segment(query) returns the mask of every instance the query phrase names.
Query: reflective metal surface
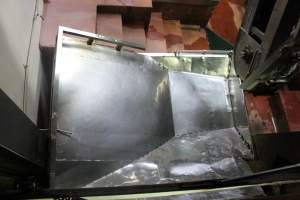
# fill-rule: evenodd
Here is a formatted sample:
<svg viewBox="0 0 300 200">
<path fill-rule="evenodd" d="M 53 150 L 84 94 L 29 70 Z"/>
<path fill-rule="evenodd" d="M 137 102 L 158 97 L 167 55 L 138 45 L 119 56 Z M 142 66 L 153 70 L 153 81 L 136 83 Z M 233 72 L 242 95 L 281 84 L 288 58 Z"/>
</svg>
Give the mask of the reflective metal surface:
<svg viewBox="0 0 300 200">
<path fill-rule="evenodd" d="M 102 178 L 96 180 L 85 187 L 103 187 L 118 186 L 152 184 L 168 183 L 185 181 L 208 180 L 220 178 L 232 178 L 251 174 L 251 170 L 242 158 L 252 155 L 247 147 L 241 143 L 239 135 L 234 128 L 230 128 L 211 131 L 197 132 L 176 136 L 160 147 L 134 162 Z M 249 189 L 235 189 L 222 192 L 213 192 L 201 194 L 183 195 L 174 198 L 183 199 L 227 199 L 239 197 L 262 195 L 263 193 L 260 188 L 251 188 Z M 165 197 L 164 199 L 173 199 L 173 197 Z"/>
<path fill-rule="evenodd" d="M 170 76 L 170 81 L 172 102 L 174 125 L 176 134 L 181 134 L 199 131 L 215 130 L 233 127 L 233 121 L 231 115 L 231 108 L 230 99 L 228 99 L 228 89 L 227 80 L 223 77 L 211 76 L 179 72 L 169 72 Z"/>
<path fill-rule="evenodd" d="M 211 131 L 197 132 L 176 136 L 161 146 L 145 156 L 105 177 L 101 178 L 86 186 L 87 187 L 102 187 L 127 185 L 136 184 L 153 184 L 166 183 L 180 181 L 208 180 L 210 179 L 235 177 L 250 174 L 251 172 L 247 165 L 243 165 L 243 160 L 237 160 L 236 157 L 242 155 L 246 156 L 250 153 L 246 146 L 241 143 L 238 133 L 232 128 Z"/>
<path fill-rule="evenodd" d="M 230 94 L 230 98 L 232 109 L 232 117 L 234 124 L 235 127 L 238 133 L 240 134 L 242 142 L 246 144 L 245 145 L 249 146 L 247 147 L 253 151 L 251 136 L 248 125 L 248 121 L 247 116 L 244 99 L 244 95 L 243 91 L 240 87 L 241 82 L 239 78 L 235 77 L 230 77 L 228 80 L 228 90 Z"/>
<path fill-rule="evenodd" d="M 209 180 L 219 178 L 231 178 L 251 174 L 250 170 L 243 158 L 252 158 L 251 141 L 244 105 L 243 91 L 239 88 L 240 80 L 231 73 L 229 61 L 219 76 L 213 76 L 182 72 L 174 72 L 177 71 L 186 71 L 186 68 L 173 68 L 174 71 L 169 71 L 174 127 L 176 136 L 163 145 L 142 158 L 112 173 L 105 177 L 100 178 L 85 186 L 87 187 L 102 187 L 132 185 L 170 183 L 179 181 Z M 249 189 L 238 189 L 212 193 L 200 194 L 184 195 L 173 197 L 165 197 L 159 199 L 224 199 L 239 198 L 259 195 L 263 195 L 263 191 L 259 188 L 253 188 Z M 209 65 L 202 65 L 204 72 L 209 72 Z"/>
<path fill-rule="evenodd" d="M 176 71 L 191 72 L 206 75 L 222 76 L 227 77 L 229 74 L 228 68 L 230 59 L 227 52 L 213 52 L 207 51 L 209 52 L 199 53 L 193 52 L 189 53 L 187 52 L 183 53 L 179 52 L 175 55 L 165 54 L 160 55 L 158 54 L 147 54 L 154 57 L 153 58 L 161 63 L 170 70 Z"/>
<path fill-rule="evenodd" d="M 243 92 L 239 87 L 239 79 L 235 77 L 231 67 L 231 58 L 228 52 L 224 53 L 220 52 L 207 54 L 192 52 L 189 57 L 187 52 L 173 59 L 191 61 L 190 71 L 192 71 L 192 63 L 196 60 L 195 73 L 180 72 L 189 70 L 184 66 L 172 68 L 177 71 L 167 71 L 167 67 L 146 55 L 139 55 L 123 51 L 119 52 L 112 49 L 95 45 L 87 45 L 84 40 L 67 36 L 58 39 L 57 56 L 56 63 L 52 126 L 52 140 L 55 144 L 54 157 L 52 161 L 52 187 L 57 188 L 104 187 L 126 185 L 167 183 L 187 181 L 237 177 L 252 173 L 243 159 L 252 157 L 251 145 L 244 106 Z M 251 191 L 241 189 L 210 194 L 188 195 L 180 198 L 187 199 L 235 197 L 246 194 L 263 194 L 258 187 Z"/>
<path fill-rule="evenodd" d="M 219 191 L 217 192 L 209 192 L 193 194 L 179 195 L 178 195 L 167 197 L 154 198 L 136 199 L 137 200 L 226 200 L 241 199 L 245 199 L 245 197 L 249 197 L 255 199 L 255 197 L 262 197 L 262 190 L 254 187 L 255 188 L 236 189 Z"/>
<path fill-rule="evenodd" d="M 86 176 L 104 175 L 146 154 L 174 136 L 172 114 L 169 89 L 168 73 L 157 65 L 151 58 L 125 52 L 120 52 L 100 46 L 87 46 L 75 40 L 70 40 L 64 36 L 60 59 L 56 66 L 56 76 L 59 80 L 58 95 L 56 103 L 56 174 L 55 183 L 56 187 L 79 187 L 90 178 L 83 178 L 73 181 L 76 173 L 88 172 Z"/>
<path fill-rule="evenodd" d="M 235 124 L 236 127 L 240 127 L 240 128 L 244 127 L 248 127 L 248 123 L 246 111 L 244 103 L 244 95 L 243 91 L 240 87 L 240 83 L 241 83 L 240 79 L 235 77 L 230 77 L 228 80 L 228 90 L 230 95 L 230 99 L 232 104 L 232 111 Z"/>
</svg>

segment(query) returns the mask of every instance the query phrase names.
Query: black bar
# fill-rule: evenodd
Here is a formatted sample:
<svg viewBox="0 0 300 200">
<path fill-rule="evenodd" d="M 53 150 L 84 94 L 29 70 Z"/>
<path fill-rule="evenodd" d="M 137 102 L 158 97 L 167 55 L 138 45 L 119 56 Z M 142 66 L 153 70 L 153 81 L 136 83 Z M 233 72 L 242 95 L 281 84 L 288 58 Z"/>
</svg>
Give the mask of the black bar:
<svg viewBox="0 0 300 200">
<path fill-rule="evenodd" d="M 45 198 L 70 197 L 75 198 L 93 196 L 100 196 L 123 195 L 133 194 L 156 193 L 166 192 L 185 191 L 191 190 L 210 189 L 224 189 L 230 187 L 240 187 L 253 186 L 261 184 L 284 184 L 278 182 L 288 181 L 286 184 L 295 181 L 295 183 L 300 183 L 300 164 L 295 164 L 297 165 L 293 165 L 257 173 L 247 176 L 229 179 L 219 179 L 203 181 L 191 182 L 184 182 L 163 184 L 149 185 L 124 186 L 118 187 L 89 188 L 69 189 L 55 189 L 41 190 L 31 193 L 8 193 L 0 195 L 0 197 L 5 198 L 16 198 L 20 199 L 35 198 Z"/>
</svg>

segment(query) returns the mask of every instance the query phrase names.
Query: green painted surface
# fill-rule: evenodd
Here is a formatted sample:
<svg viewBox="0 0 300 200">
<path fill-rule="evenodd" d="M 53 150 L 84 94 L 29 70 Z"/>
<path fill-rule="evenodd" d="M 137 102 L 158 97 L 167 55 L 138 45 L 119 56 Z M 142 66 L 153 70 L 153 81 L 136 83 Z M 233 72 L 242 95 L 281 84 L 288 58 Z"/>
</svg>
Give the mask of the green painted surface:
<svg viewBox="0 0 300 200">
<path fill-rule="evenodd" d="M 228 42 L 215 33 L 210 30 L 206 28 L 206 32 L 209 43 L 209 46 L 211 50 L 233 50 L 233 45 L 232 45 Z"/>
</svg>

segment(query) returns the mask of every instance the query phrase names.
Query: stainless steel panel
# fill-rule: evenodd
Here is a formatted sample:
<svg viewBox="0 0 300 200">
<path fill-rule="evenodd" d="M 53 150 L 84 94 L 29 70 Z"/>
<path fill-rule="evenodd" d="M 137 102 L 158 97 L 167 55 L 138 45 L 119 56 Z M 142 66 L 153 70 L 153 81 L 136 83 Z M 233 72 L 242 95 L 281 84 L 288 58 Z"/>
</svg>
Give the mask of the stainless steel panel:
<svg viewBox="0 0 300 200">
<path fill-rule="evenodd" d="M 240 143 L 240 139 L 238 134 L 234 128 L 230 128 L 212 131 L 200 132 L 195 132 L 174 137 L 163 145 L 143 157 L 105 177 L 98 179 L 85 187 L 101 187 L 142 184 L 156 184 L 183 181 L 206 180 L 218 178 L 230 178 L 238 176 L 247 175 L 251 173 L 250 169 L 243 165 L 242 161 L 238 161 L 237 156 L 242 154 L 246 155 L 250 153 L 246 146 Z"/>
<path fill-rule="evenodd" d="M 249 135 L 244 107 L 243 94 L 239 86 L 239 80 L 231 72 L 228 52 L 222 56 L 219 52 L 211 56 L 207 53 L 198 55 L 206 58 L 198 58 L 196 51 L 191 54 L 192 60 L 198 60 L 196 73 L 168 71 L 150 57 L 125 52 L 94 45 L 87 45 L 85 41 L 68 37 L 60 38 L 62 46 L 58 47 L 56 67 L 56 81 L 54 92 L 53 128 L 56 132 L 52 135 L 56 143 L 56 147 L 53 186 L 57 188 L 84 187 L 100 187 L 139 184 L 155 184 L 181 181 L 204 180 L 235 177 L 252 173 L 242 158 L 252 158 L 252 153 L 243 135 Z M 184 196 L 183 199 L 218 198 L 245 196 L 244 193 L 254 194 L 263 193 L 258 187 L 254 191 L 234 190 L 206 195 Z M 188 60 L 189 52 L 181 55 Z"/>
<path fill-rule="evenodd" d="M 153 56 L 154 59 L 158 61 L 170 70 L 174 71 L 191 72 L 206 75 L 210 75 L 227 77 L 229 74 L 229 68 L 228 70 L 230 60 L 229 56 L 230 52 L 206 51 L 201 51 L 197 52 L 177 52 L 176 55 L 164 54 L 145 54 L 148 55 Z M 230 72 L 233 74 L 234 76 L 234 72 Z"/>
<path fill-rule="evenodd" d="M 155 150 L 134 162 L 104 177 L 97 179 L 85 187 L 101 187 L 146 184 L 153 184 L 168 183 L 180 181 L 208 180 L 219 178 L 230 178 L 250 174 L 252 172 L 242 158 L 252 158 L 252 152 L 249 146 L 251 142 L 244 105 L 243 92 L 239 87 L 239 79 L 235 77 L 226 78 L 229 74 L 221 74 L 214 76 L 191 73 L 170 71 L 169 73 L 174 125 L 176 136 Z M 174 198 L 183 199 L 222 199 L 239 198 L 260 195 L 264 193 L 259 187 L 248 189 L 239 189 L 201 194 L 183 195 L 170 198 L 166 197 L 160 199 L 170 199 Z M 222 72 L 230 71 L 229 66 L 223 66 Z M 206 68 L 207 64 L 202 66 Z"/>
<path fill-rule="evenodd" d="M 83 168 L 74 171 L 79 162 L 85 162 L 86 169 L 90 169 L 89 165 L 98 165 L 102 162 L 105 167 L 110 163 L 119 163 L 118 168 L 146 154 L 165 142 L 174 135 L 169 86 L 168 73 L 157 65 L 151 58 L 127 52 L 118 52 L 108 48 L 97 46 L 90 46 L 65 37 L 56 68 L 56 77 L 59 81 L 57 93 L 57 100 L 54 104 L 56 108 L 55 112 L 57 121 L 56 126 L 57 131 L 56 138 L 56 152 L 57 170 L 56 184 L 61 186 L 78 187 L 85 181 L 74 183 L 73 176 Z M 89 174 L 98 173 L 100 166 L 90 171 Z M 114 170 L 113 166 L 110 170 L 105 170 L 106 174 Z M 64 161 L 69 167 L 63 166 Z M 71 168 L 74 173 L 70 173 Z"/>
<path fill-rule="evenodd" d="M 233 122 L 231 112 L 232 111 L 228 91 L 228 87 L 227 80 L 223 77 L 212 76 L 189 73 L 177 72 L 169 72 L 170 76 L 170 82 L 172 102 L 173 115 L 175 130 L 176 134 L 189 133 L 189 132 L 213 130 L 228 128 L 233 127 Z"/>
<path fill-rule="evenodd" d="M 230 96 L 231 103 L 232 107 L 232 116 L 236 129 L 240 135 L 241 137 L 241 142 L 245 143 L 248 147 L 248 148 L 253 150 L 251 136 L 248 125 L 248 121 L 247 116 L 244 99 L 244 95 L 243 91 L 240 87 L 241 82 L 239 78 L 235 77 L 230 77 L 228 80 L 228 85 Z"/>
<path fill-rule="evenodd" d="M 251 170 L 239 155 L 247 156 L 251 153 L 247 147 L 240 141 L 240 137 L 235 128 L 233 128 L 202 132 L 195 132 L 174 137 L 163 145 L 136 161 L 104 177 L 97 179 L 84 187 L 104 187 L 149 184 L 154 184 L 178 182 L 185 181 L 208 180 L 220 178 L 232 178 L 251 174 Z M 218 192 L 212 192 L 208 193 L 177 196 L 181 199 L 226 199 L 238 197 L 255 196 L 263 193 L 259 187 L 248 189 L 236 189 Z M 165 197 L 164 199 L 171 199 L 174 197 Z"/>
<path fill-rule="evenodd" d="M 228 85 L 230 93 L 231 100 L 233 109 L 232 111 L 234 116 L 235 125 L 238 127 L 248 127 L 248 122 L 247 117 L 244 100 L 244 95 L 243 91 L 240 87 L 241 81 L 240 83 L 240 79 L 235 77 L 232 77 L 228 79 Z"/>
</svg>

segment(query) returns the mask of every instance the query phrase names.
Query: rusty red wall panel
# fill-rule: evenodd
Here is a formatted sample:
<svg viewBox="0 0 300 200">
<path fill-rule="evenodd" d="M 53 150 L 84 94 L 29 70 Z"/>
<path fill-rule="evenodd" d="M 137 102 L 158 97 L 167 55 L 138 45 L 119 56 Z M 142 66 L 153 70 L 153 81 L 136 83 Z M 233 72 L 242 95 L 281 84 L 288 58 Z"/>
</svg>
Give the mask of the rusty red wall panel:
<svg viewBox="0 0 300 200">
<path fill-rule="evenodd" d="M 146 46 L 146 39 L 144 27 L 143 25 L 124 25 L 123 28 L 123 38 L 124 40 L 129 42 L 134 43 L 141 45 Z M 124 49 L 135 52 L 145 52 L 144 50 L 140 50 L 127 47 L 124 47 Z"/>
<path fill-rule="evenodd" d="M 183 36 L 184 49 L 187 50 L 207 50 L 209 49 L 209 45 L 208 40 L 206 36 L 206 33 L 204 29 L 203 29 L 199 31 L 191 30 L 182 30 Z"/>
<path fill-rule="evenodd" d="M 200 0 L 153 0 L 153 7 L 155 11 L 159 11 L 163 13 L 163 18 L 167 20 L 179 20 L 182 24 L 197 25 L 204 27 L 206 26 L 209 19 L 214 8 L 218 3 L 218 0 L 204 0 L 206 1 Z"/>
<path fill-rule="evenodd" d="M 129 25 L 136 24 L 143 24 L 146 29 L 148 29 L 152 6 L 152 0 L 99 0 L 98 3 L 98 13 L 117 14 L 122 14 L 123 22 L 123 24 Z"/>
<path fill-rule="evenodd" d="M 252 134 L 263 133 L 272 133 L 276 132 L 276 130 L 274 126 L 272 110 L 271 109 L 269 99 L 270 101 L 270 96 L 253 96 L 253 95 L 249 93 L 245 93 L 245 101 L 248 114 L 249 123 L 250 129 Z"/>
<path fill-rule="evenodd" d="M 147 34 L 146 47 L 146 51 L 149 52 L 167 52 L 166 40 L 164 36 L 164 30 L 163 23 L 162 14 L 158 12 L 152 12 L 151 16 L 148 30 Z"/>
<path fill-rule="evenodd" d="M 214 10 L 210 19 L 207 26 L 209 29 L 227 41 L 232 44 L 235 44 L 240 26 L 241 26 L 242 21 L 245 11 L 245 1 L 243 0 L 221 0 Z"/>
<path fill-rule="evenodd" d="M 122 18 L 121 14 L 98 14 L 97 17 L 97 33 L 102 35 L 112 37 L 116 39 L 123 40 L 123 31 Z"/>
<path fill-rule="evenodd" d="M 179 20 L 163 20 L 164 29 L 165 39 L 166 37 L 167 51 L 170 52 L 174 52 L 179 50 L 183 50 L 184 48 L 181 25 Z"/>
<path fill-rule="evenodd" d="M 279 95 L 281 102 L 283 111 L 285 115 L 286 120 L 288 125 L 289 131 L 300 131 L 300 91 L 281 90 L 279 91 Z"/>
<path fill-rule="evenodd" d="M 125 41 L 126 41 L 139 44 L 145 46 L 146 42 L 146 39 L 144 27 L 141 25 L 124 25 L 123 28 L 123 33 L 124 37 L 123 37 Z"/>
<path fill-rule="evenodd" d="M 44 4 L 44 12 L 43 16 L 44 18 L 42 26 L 40 44 L 43 47 L 54 47 L 58 28 L 60 25 L 78 29 L 83 31 L 94 32 L 96 31 L 96 24 L 97 4 L 98 0 L 89 0 L 85 1 L 79 0 L 52 0 Z"/>
</svg>

